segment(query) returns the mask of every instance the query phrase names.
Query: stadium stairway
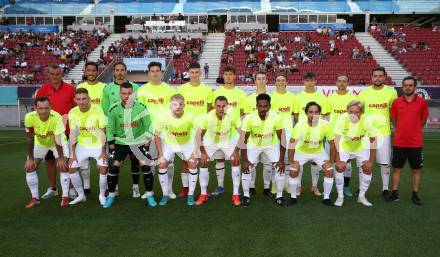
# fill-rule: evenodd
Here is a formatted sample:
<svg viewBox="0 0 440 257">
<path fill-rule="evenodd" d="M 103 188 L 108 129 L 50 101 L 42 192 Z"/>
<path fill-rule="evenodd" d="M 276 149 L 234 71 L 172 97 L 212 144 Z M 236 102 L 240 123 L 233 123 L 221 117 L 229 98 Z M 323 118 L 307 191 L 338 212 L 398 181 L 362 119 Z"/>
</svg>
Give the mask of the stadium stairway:
<svg viewBox="0 0 440 257">
<path fill-rule="evenodd" d="M 221 55 L 224 47 L 225 37 L 225 33 L 209 33 L 206 38 L 205 43 L 202 54 L 200 58 L 199 62 L 202 67 L 202 71 L 205 63 L 208 63 L 210 67 L 209 72 L 209 78 L 207 79 L 204 78 L 204 74 L 202 74 L 202 81 L 207 84 L 211 86 L 216 85 L 216 80 L 220 70 Z"/>
<path fill-rule="evenodd" d="M 109 46 L 116 41 L 121 39 L 121 34 L 111 34 L 109 37 L 100 44 L 92 51 L 88 57 L 88 61 L 92 61 L 96 62 L 100 56 L 100 50 L 103 45 L 104 47 L 104 53 L 106 53 Z M 82 81 L 82 76 L 84 72 L 84 67 L 85 63 L 86 62 L 82 61 L 72 69 L 63 79 L 67 82 L 71 82 L 69 81 L 73 80 L 77 83 L 81 81 Z"/>
<path fill-rule="evenodd" d="M 371 53 L 379 65 L 385 67 L 387 73 L 397 85 L 401 85 L 403 78 L 411 75 L 383 46 L 373 37 L 367 32 L 357 32 L 355 35 L 358 40 L 365 48 L 369 46 L 371 50 Z"/>
</svg>

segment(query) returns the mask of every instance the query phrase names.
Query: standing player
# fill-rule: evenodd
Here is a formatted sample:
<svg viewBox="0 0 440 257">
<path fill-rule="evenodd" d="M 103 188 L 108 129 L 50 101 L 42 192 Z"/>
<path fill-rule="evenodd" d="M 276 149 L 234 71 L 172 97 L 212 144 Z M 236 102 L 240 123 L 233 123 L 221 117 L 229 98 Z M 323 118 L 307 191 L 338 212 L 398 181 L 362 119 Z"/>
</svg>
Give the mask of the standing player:
<svg viewBox="0 0 440 257">
<path fill-rule="evenodd" d="M 240 205 L 239 191 L 240 181 L 240 168 L 239 149 L 237 145 L 239 135 L 237 131 L 241 124 L 240 119 L 236 116 L 232 115 L 232 110 L 227 108 L 228 102 L 225 96 L 218 96 L 215 100 L 214 104 L 215 110 L 210 111 L 201 124 L 200 147 L 201 154 L 200 169 L 200 182 L 201 194 L 196 203 L 196 205 L 200 205 L 208 200 L 207 191 L 209 180 L 209 174 L 208 169 L 209 165 L 209 161 L 213 161 L 219 153 L 225 156 L 227 160 L 231 160 L 231 173 L 233 185 L 232 203 L 236 206 Z"/>
<path fill-rule="evenodd" d="M 178 88 L 178 93 L 184 97 L 185 101 L 185 112 L 192 114 L 196 122 L 200 119 L 203 119 L 206 115 L 208 111 L 212 109 L 212 96 L 213 92 L 211 88 L 205 84 L 200 81 L 201 72 L 199 63 L 191 63 L 189 66 L 189 73 L 190 81 L 183 85 Z M 182 165 L 182 170 L 181 177 L 183 186 L 181 192 L 179 193 L 179 197 L 182 198 L 186 197 L 188 193 L 188 167 L 187 163 L 183 162 Z M 200 123 L 195 125 L 199 127 Z"/>
<path fill-rule="evenodd" d="M 425 126 L 429 113 L 427 102 L 416 94 L 417 81 L 413 76 L 408 76 L 402 82 L 403 95 L 393 102 L 391 110 L 391 119 L 395 128 L 396 127 L 393 150 L 393 158 L 392 162 L 393 166 L 393 190 L 390 201 L 394 201 L 398 200 L 398 189 L 400 182 L 400 174 L 407 158 L 412 170 L 412 200 L 415 205 L 424 205 L 418 195 L 421 172 L 423 165 L 423 127 Z M 413 124 L 410 126 L 407 124 Z"/>
<path fill-rule="evenodd" d="M 344 195 L 343 191 L 344 175 L 348 165 L 351 159 L 355 159 L 359 170 L 359 193 L 358 202 L 359 202 L 366 206 L 372 206 L 372 204 L 366 199 L 365 194 L 371 182 L 372 176 L 372 172 L 376 150 L 374 133 L 372 127 L 367 124 L 363 115 L 364 107 L 362 103 L 356 100 L 353 100 L 347 104 L 346 108 L 348 112 L 340 116 L 333 125 L 335 137 L 335 144 L 337 149 L 336 158 L 336 168 L 335 179 L 338 196 L 334 206 L 342 206 L 343 204 Z"/>
<path fill-rule="evenodd" d="M 195 153 L 196 147 L 193 139 L 194 123 L 193 117 L 191 114 L 184 112 L 185 100 L 183 96 L 179 94 L 177 94 L 171 97 L 170 111 L 164 113 L 155 126 L 155 142 L 158 153 L 159 180 L 162 188 L 163 196 L 159 204 L 163 206 L 167 204 L 169 200 L 168 190 L 169 192 L 167 169 L 177 153 L 181 159 L 188 162 L 189 174 L 189 189 L 187 199 L 187 205 L 195 205 L 194 193 L 198 178 L 197 167 L 197 157 Z"/>
<path fill-rule="evenodd" d="M 357 98 L 354 94 L 350 93 L 347 89 L 349 82 L 348 76 L 344 75 L 338 75 L 336 78 L 337 91 L 332 94 L 328 98 L 330 117 L 330 125 L 334 127 L 335 123 L 341 115 L 347 112 L 347 105 L 352 101 L 357 100 Z M 352 196 L 349 186 L 352 170 L 351 161 L 349 160 L 346 164 L 346 168 L 344 172 L 344 185 L 343 190 L 344 194 L 350 197 Z"/>
<path fill-rule="evenodd" d="M 67 142 L 64 133 L 64 127 L 61 115 L 50 109 L 50 102 L 48 98 L 43 96 L 35 98 L 35 111 L 26 114 L 25 119 L 25 124 L 28 142 L 27 152 L 28 156 L 24 166 L 27 184 L 32 194 L 32 198 L 25 208 L 31 208 L 40 203 L 39 200 L 39 184 L 37 170 L 40 163 L 49 151 L 52 151 L 57 161 L 56 166 L 61 171 L 60 178 L 63 194 L 61 206 L 66 206 L 68 202 L 69 172 L 67 174 L 67 166 L 66 159 L 68 156 L 68 151 Z"/>
<path fill-rule="evenodd" d="M 228 106 L 232 108 L 232 114 L 239 118 L 244 115 L 246 107 L 247 109 L 247 102 L 246 93 L 240 89 L 235 86 L 235 71 L 234 67 L 230 66 L 226 66 L 224 69 L 223 74 L 224 85 L 217 88 L 213 93 L 213 100 L 219 96 L 225 96 L 228 100 Z M 220 194 L 224 192 L 224 183 L 225 165 L 223 160 L 217 160 L 216 165 L 216 173 L 218 181 L 218 186 L 216 190 L 211 194 L 216 195 Z"/>
<path fill-rule="evenodd" d="M 108 188 L 109 194 L 103 207 L 108 209 L 114 201 L 116 194 L 116 186 L 118 182 L 119 173 L 122 162 L 130 154 L 138 158 L 142 172 L 147 195 L 147 203 L 154 208 L 157 204 L 153 196 L 153 174 L 151 170 L 151 161 L 149 157 L 148 151 L 152 135 L 152 126 L 149 113 L 147 107 L 143 104 L 133 99 L 133 88 L 130 83 L 124 82 L 120 87 L 120 93 L 121 101 L 110 108 L 108 113 L 107 136 L 107 140 L 112 158 L 109 158 L 113 165 L 110 165 L 108 177 Z"/>
<path fill-rule="evenodd" d="M 299 175 L 302 169 L 304 164 L 310 161 L 316 163 L 324 172 L 324 177 L 323 186 L 324 190 L 323 205 L 332 206 L 333 204 L 330 199 L 330 195 L 333 184 L 333 164 L 335 157 L 335 153 L 334 136 L 332 130 L 327 121 L 321 118 L 321 106 L 315 102 L 309 102 L 306 106 L 304 112 L 307 113 L 307 121 L 300 121 L 292 130 L 288 153 L 290 166 L 290 173 L 289 184 L 291 188 L 291 195 L 290 204 L 294 204 L 297 202 L 296 197 L 297 196 L 296 191 L 301 178 Z M 324 140 L 327 140 L 330 146 L 330 157 L 324 149 Z"/>
<path fill-rule="evenodd" d="M 304 90 L 296 96 L 296 99 L 294 107 L 294 119 L 296 124 L 307 121 L 307 115 L 304 111 L 306 105 L 310 102 L 316 102 L 321 108 L 321 115 L 325 116 L 329 114 L 328 102 L 327 98 L 321 93 L 316 90 L 316 82 L 317 84 L 316 75 L 312 72 L 305 72 L 303 80 L 304 86 Z M 317 186 L 319 178 L 319 172 L 320 168 L 313 162 L 311 166 L 312 185 L 311 192 L 317 196 L 322 196 L 318 189 Z M 300 195 L 302 191 L 301 188 L 301 184 L 298 185 L 298 195 Z M 300 184 L 303 172 L 302 173 L 302 169 L 299 174 L 299 180 Z"/>
<path fill-rule="evenodd" d="M 276 112 L 271 112 L 271 99 L 269 95 L 265 94 L 261 94 L 257 96 L 257 109 L 258 113 L 251 113 L 244 118 L 242 128 L 244 136 L 244 143 L 246 146 L 241 149 L 243 165 L 242 166 L 242 183 L 243 193 L 242 206 L 250 206 L 250 190 L 251 176 L 250 171 L 257 161 L 261 154 L 265 154 L 275 168 L 276 172 L 276 180 L 277 188 L 276 203 L 283 206 L 284 202 L 282 195 L 284 187 L 284 170 L 285 140 L 283 137 L 283 126 L 281 118 Z"/>
<path fill-rule="evenodd" d="M 40 89 L 36 92 L 36 97 L 45 96 L 48 98 L 51 104 L 51 109 L 59 113 L 63 118 L 63 122 L 67 122 L 67 114 L 75 105 L 74 99 L 75 97 L 75 88 L 62 80 L 63 76 L 63 70 L 57 64 L 50 64 L 47 68 L 49 82 L 42 85 Z M 49 151 L 45 157 L 47 174 L 48 174 L 48 180 L 49 186 L 46 193 L 42 197 L 43 199 L 47 199 L 59 194 L 56 189 L 56 173 L 55 158 L 53 152 Z M 69 135 L 69 129 L 67 125 L 66 130 L 66 134 Z"/>
<path fill-rule="evenodd" d="M 98 81 L 97 78 L 98 71 L 98 67 L 97 63 L 93 62 L 87 62 L 85 65 L 85 73 L 86 81 L 78 85 L 77 88 L 84 88 L 88 91 L 91 103 L 97 107 L 102 108 L 101 101 L 102 103 L 103 92 L 106 85 L 103 83 Z M 87 167 L 80 167 L 80 172 L 83 179 L 84 187 L 84 191 L 86 195 L 90 193 L 90 167 L 87 162 Z"/>
<path fill-rule="evenodd" d="M 394 88 L 384 85 L 383 83 L 386 77 L 385 68 L 381 67 L 372 69 L 372 85 L 366 89 L 362 90 L 359 95 L 359 100 L 365 105 L 365 115 L 368 122 L 371 122 L 372 126 L 376 129 L 377 141 L 376 162 L 380 165 L 382 180 L 382 194 L 385 200 L 390 199 L 389 184 L 391 148 L 390 111 L 392 103 L 397 97 L 397 93 Z"/>
<path fill-rule="evenodd" d="M 109 108 L 120 101 L 120 85 L 125 82 L 131 83 L 135 92 L 137 91 L 139 87 L 136 83 L 130 82 L 126 80 L 127 73 L 127 69 L 126 65 L 122 62 L 117 62 L 114 66 L 114 82 L 107 84 L 104 89 L 102 100 L 102 108 L 105 114 L 108 115 Z M 140 197 L 139 185 L 140 170 L 139 163 L 136 157 L 132 155 L 129 155 L 131 163 L 131 169 L 133 185 L 132 188 L 132 197 L 136 198 Z"/>
<path fill-rule="evenodd" d="M 99 186 L 100 190 L 99 197 L 99 201 L 102 206 L 106 202 L 105 194 L 107 187 L 107 158 L 105 142 L 105 122 L 106 118 L 101 108 L 91 105 L 87 89 L 81 88 L 76 90 L 75 95 L 75 101 L 78 106 L 72 109 L 69 113 L 69 123 L 71 128 L 70 145 L 70 152 L 69 169 L 71 181 L 78 195 L 74 200 L 68 203 L 72 205 L 82 202 L 86 200 L 80 176 L 78 172 L 78 168 L 84 166 L 88 162 L 89 158 L 93 158 L 97 161 L 98 170 L 100 174 L 99 181 Z"/>
<path fill-rule="evenodd" d="M 163 113 L 167 113 L 169 110 L 171 95 L 172 97 L 176 93 L 175 89 L 171 87 L 166 83 L 161 81 L 163 74 L 162 70 L 162 66 L 160 62 L 150 62 L 148 65 L 148 76 L 149 82 L 140 87 L 137 93 L 137 97 L 140 102 L 147 106 L 154 127 L 157 122 L 160 118 Z M 174 199 L 177 197 L 173 192 L 173 188 L 172 188 L 174 173 L 173 163 L 171 162 L 167 173 L 169 177 L 169 195 L 170 199 Z M 150 153 L 153 159 L 157 159 L 157 151 L 154 144 L 150 144 Z M 142 194 L 142 199 L 146 199 L 147 193 Z"/>
</svg>

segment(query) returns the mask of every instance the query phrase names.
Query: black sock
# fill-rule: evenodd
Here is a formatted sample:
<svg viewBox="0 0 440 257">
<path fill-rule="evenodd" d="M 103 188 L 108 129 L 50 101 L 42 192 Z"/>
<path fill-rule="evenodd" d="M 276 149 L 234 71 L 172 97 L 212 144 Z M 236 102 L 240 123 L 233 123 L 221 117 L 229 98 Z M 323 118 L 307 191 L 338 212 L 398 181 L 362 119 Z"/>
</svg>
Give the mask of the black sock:
<svg viewBox="0 0 440 257">
<path fill-rule="evenodd" d="M 116 187 L 118 183 L 119 172 L 120 168 L 116 166 L 111 166 L 110 170 L 109 171 L 107 179 L 108 185 L 108 190 L 111 194 L 112 193 L 116 191 Z"/>
<path fill-rule="evenodd" d="M 143 178 L 145 186 L 147 192 L 149 192 L 153 191 L 154 177 L 150 166 L 146 165 L 145 165 L 141 167 L 143 175 Z"/>
<path fill-rule="evenodd" d="M 351 177 L 345 177 L 344 175 L 344 187 L 348 187 L 349 186 L 350 178 Z"/>
<path fill-rule="evenodd" d="M 418 197 L 418 193 L 416 191 L 412 191 L 412 196 L 413 198 L 417 198 Z"/>
<path fill-rule="evenodd" d="M 140 169 L 139 162 L 136 158 L 132 158 L 131 161 L 131 171 L 133 184 L 139 184 L 140 174 Z"/>
</svg>

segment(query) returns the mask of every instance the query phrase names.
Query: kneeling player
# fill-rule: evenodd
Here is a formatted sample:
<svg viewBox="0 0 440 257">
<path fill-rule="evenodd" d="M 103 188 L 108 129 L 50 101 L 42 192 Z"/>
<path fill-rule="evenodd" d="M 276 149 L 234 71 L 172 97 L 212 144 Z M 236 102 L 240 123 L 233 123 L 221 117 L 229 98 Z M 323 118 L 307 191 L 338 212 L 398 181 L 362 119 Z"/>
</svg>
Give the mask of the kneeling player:
<svg viewBox="0 0 440 257">
<path fill-rule="evenodd" d="M 147 203 L 152 207 L 158 206 L 153 196 L 153 174 L 151 168 L 151 159 L 148 152 L 152 131 L 151 122 L 147 107 L 141 103 L 134 100 L 132 96 L 133 92 L 133 87 L 131 83 L 126 82 L 120 85 L 120 93 L 121 101 L 110 107 L 108 112 L 107 139 L 111 156 L 110 160 L 111 164 L 109 169 L 108 180 L 108 188 L 109 194 L 103 207 L 108 209 L 114 201 L 116 194 L 116 187 L 118 183 L 119 173 L 122 162 L 126 159 L 127 155 L 136 158 L 139 164 L 143 174 L 144 182 L 146 189 L 146 195 Z"/>
<path fill-rule="evenodd" d="M 68 202 L 67 200 L 69 183 L 69 175 L 67 172 L 67 165 L 65 157 L 68 157 L 68 148 L 66 139 L 64 133 L 65 129 L 63 123 L 61 115 L 51 109 L 48 97 L 37 97 L 35 101 L 35 111 L 26 114 L 25 119 L 25 124 L 28 141 L 28 157 L 25 163 L 24 167 L 26 174 L 26 181 L 32 195 L 32 199 L 26 206 L 26 208 L 31 208 L 40 203 L 39 200 L 38 177 L 36 171 L 40 163 L 49 151 L 52 151 L 57 161 L 57 167 L 61 172 L 60 178 L 63 192 L 61 206 L 66 206 Z"/>
<path fill-rule="evenodd" d="M 343 189 L 344 185 L 344 173 L 347 167 L 347 163 L 352 159 L 356 159 L 357 165 L 360 171 L 359 176 L 360 184 L 358 200 L 361 203 L 366 206 L 372 206 L 372 204 L 366 199 L 365 194 L 370 184 L 372 176 L 372 169 L 375 157 L 375 136 L 374 138 L 372 127 L 367 125 L 363 116 L 364 108 L 363 104 L 359 101 L 355 100 L 347 104 L 347 113 L 343 115 L 336 121 L 334 129 L 335 139 L 335 145 L 337 146 L 336 161 L 336 168 L 335 179 L 338 197 L 335 203 L 336 206 L 342 206 L 344 197 Z"/>
<path fill-rule="evenodd" d="M 189 187 L 187 201 L 188 205 L 195 205 L 194 193 L 198 178 L 197 165 L 198 160 L 195 153 L 195 144 L 192 138 L 194 127 L 193 115 L 184 112 L 185 100 L 183 96 L 179 94 L 172 95 L 170 106 L 172 110 L 162 116 L 155 127 L 155 142 L 158 153 L 159 180 L 162 188 L 163 196 L 159 204 L 163 206 L 167 204 L 169 200 L 169 191 L 167 170 L 169 166 L 173 161 L 176 154 L 180 156 L 183 161 L 187 161 L 189 170 Z"/>
<path fill-rule="evenodd" d="M 275 112 L 270 112 L 271 103 L 271 99 L 269 95 L 265 94 L 259 94 L 256 99 L 257 113 L 252 113 L 246 116 L 243 122 L 242 129 L 244 133 L 244 143 L 247 145 L 241 149 L 243 162 L 242 171 L 242 184 L 244 197 L 241 205 L 246 206 L 250 205 L 250 194 L 249 190 L 251 181 L 251 176 L 250 171 L 253 166 L 257 164 L 258 159 L 261 154 L 265 154 L 273 165 L 276 171 L 275 177 L 276 177 L 277 190 L 276 203 L 279 205 L 284 205 L 284 201 L 282 196 L 284 187 L 284 161 L 285 151 L 283 133 L 283 125 L 281 117 Z"/>
<path fill-rule="evenodd" d="M 330 194 L 332 189 L 333 183 L 332 165 L 335 153 L 334 136 L 327 121 L 321 119 L 321 106 L 314 102 L 310 102 L 305 106 L 305 111 L 307 115 L 307 121 L 298 123 L 292 131 L 288 152 L 290 167 L 290 174 L 289 183 L 291 190 L 291 195 L 290 204 L 294 204 L 297 202 L 296 195 L 297 186 L 300 182 L 298 178 L 299 172 L 303 169 L 303 165 L 308 162 L 313 162 L 320 166 L 324 172 L 324 183 L 323 181 L 324 192 L 323 203 L 328 206 L 332 206 L 333 205 L 330 200 Z M 325 138 L 330 146 L 330 157 L 326 154 L 323 144 Z"/>
<path fill-rule="evenodd" d="M 227 160 L 231 160 L 231 171 L 233 186 L 233 192 L 232 201 L 235 206 L 239 206 L 240 204 L 239 192 L 240 180 L 240 169 L 239 150 L 237 146 L 238 138 L 237 130 L 240 126 L 240 119 L 231 112 L 233 110 L 227 108 L 228 104 L 226 97 L 222 96 L 218 96 L 215 100 L 214 104 L 215 110 L 210 111 L 202 122 L 201 129 L 202 129 L 200 138 L 202 141 L 200 148 L 201 153 L 200 170 L 200 180 L 201 194 L 199 198 L 196 202 L 196 205 L 200 205 L 208 200 L 207 189 L 209 181 L 209 171 L 208 173 L 209 162 L 214 160 L 217 153 L 223 153 Z"/>
<path fill-rule="evenodd" d="M 78 88 L 75 93 L 75 100 L 77 107 L 73 108 L 69 113 L 69 124 L 71 129 L 70 140 L 70 148 L 71 154 L 69 162 L 69 169 L 71 181 L 78 194 L 78 196 L 68 204 L 73 205 L 86 200 L 81 179 L 78 171 L 79 167 L 84 167 L 90 158 L 94 158 L 97 162 L 98 170 L 100 174 L 99 181 L 99 186 L 100 190 L 99 199 L 100 204 L 103 205 L 106 199 L 105 194 L 107 187 L 107 158 L 105 142 L 105 134 L 106 118 L 101 108 L 91 105 L 87 90 L 83 88 Z"/>
</svg>

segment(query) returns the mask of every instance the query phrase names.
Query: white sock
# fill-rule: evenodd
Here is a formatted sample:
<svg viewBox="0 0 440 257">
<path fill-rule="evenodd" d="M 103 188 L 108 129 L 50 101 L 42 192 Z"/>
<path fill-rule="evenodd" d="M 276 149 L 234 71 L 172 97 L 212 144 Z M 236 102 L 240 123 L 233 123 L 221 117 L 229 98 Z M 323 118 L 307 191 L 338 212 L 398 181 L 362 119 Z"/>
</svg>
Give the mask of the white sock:
<svg viewBox="0 0 440 257">
<path fill-rule="evenodd" d="M 79 172 L 74 172 L 76 173 L 71 173 L 69 174 L 71 182 L 78 194 L 78 196 L 84 196 L 84 192 L 82 182 L 82 180 L 79 174 Z"/>
<path fill-rule="evenodd" d="M 389 190 L 389 182 L 390 178 L 389 173 L 390 175 L 390 169 L 389 165 L 380 165 L 382 180 L 383 186 L 383 190 Z"/>
<path fill-rule="evenodd" d="M 207 195 L 207 189 L 209 182 L 209 175 L 208 168 L 200 168 L 199 178 L 200 178 L 199 182 L 201 190 L 201 194 L 203 195 Z"/>
<path fill-rule="evenodd" d="M 167 170 L 168 178 L 168 189 L 169 191 L 167 192 L 172 193 L 173 191 L 173 185 L 174 171 L 174 167 L 172 163 L 168 166 Z"/>
<path fill-rule="evenodd" d="M 319 178 L 319 171 L 320 169 L 318 165 L 311 165 L 311 169 L 312 185 L 313 187 L 317 187 Z"/>
<path fill-rule="evenodd" d="M 281 174 L 278 172 L 275 173 L 276 187 L 277 191 L 276 198 L 279 198 L 283 196 L 284 184 L 284 174 Z"/>
<path fill-rule="evenodd" d="M 303 168 L 302 164 L 300 167 L 300 170 L 298 176 L 297 175 L 298 181 L 298 187 L 301 188 L 302 186 L 301 181 L 302 183 Z"/>
<path fill-rule="evenodd" d="M 182 186 L 187 188 L 188 186 L 189 188 L 189 173 L 181 173 L 181 176 Z"/>
<path fill-rule="evenodd" d="M 159 172 L 159 181 L 161 185 L 162 193 L 163 191 L 163 196 L 168 196 L 169 191 L 168 181 L 169 183 L 168 178 L 167 169 L 159 169 L 158 174 Z"/>
<path fill-rule="evenodd" d="M 239 195 L 240 179 L 240 166 L 235 166 L 237 167 L 232 166 L 234 167 L 231 167 L 231 172 L 233 187 L 233 195 Z"/>
<path fill-rule="evenodd" d="M 62 197 L 68 197 L 69 187 L 70 181 L 70 177 L 68 172 L 60 172 L 60 182 L 62 190 Z"/>
<path fill-rule="evenodd" d="M 361 175 L 361 179 L 359 197 L 365 197 L 365 194 L 368 189 L 372 179 L 372 175 L 371 174 L 369 175 L 362 173 Z"/>
<path fill-rule="evenodd" d="M 344 178 L 344 173 L 336 172 L 335 173 L 335 182 L 338 195 L 338 199 L 340 197 L 343 197 Z"/>
<path fill-rule="evenodd" d="M 85 169 L 80 169 L 80 171 L 83 181 L 84 189 L 90 189 L 90 166 L 89 166 Z"/>
<path fill-rule="evenodd" d="M 225 168 L 225 163 L 223 162 L 216 162 L 215 166 L 216 170 L 217 181 L 218 183 L 218 187 L 224 187 Z"/>
<path fill-rule="evenodd" d="M 100 195 L 105 195 L 107 184 L 107 174 L 100 174 L 99 179 L 99 183 Z"/>
<path fill-rule="evenodd" d="M 343 174 L 344 178 L 345 177 L 351 178 L 352 172 L 352 167 L 351 162 L 349 162 L 346 164 L 346 168 Z"/>
<path fill-rule="evenodd" d="M 291 198 L 296 198 L 296 194 L 298 183 L 298 177 L 294 178 L 293 178 L 289 176 L 289 184 L 291 192 Z"/>
<path fill-rule="evenodd" d="M 257 165 L 253 166 L 251 170 L 250 169 L 251 179 L 250 188 L 255 188 L 256 174 L 256 166 Z"/>
<path fill-rule="evenodd" d="M 270 184 L 272 180 L 272 166 L 267 164 L 264 164 L 263 167 L 263 173 L 264 189 L 268 189 L 270 188 Z"/>
<path fill-rule="evenodd" d="M 26 174 L 26 178 L 27 184 L 31 192 L 33 198 L 39 199 L 39 183 L 38 176 L 35 170 L 31 172 L 27 172 Z"/>
<path fill-rule="evenodd" d="M 189 177 L 188 175 L 189 181 L 189 188 L 188 195 L 194 195 L 194 193 L 197 183 L 198 177 L 198 173 L 197 169 L 189 169 Z"/>
<path fill-rule="evenodd" d="M 246 197 L 250 197 L 250 187 L 251 179 L 251 175 L 249 172 L 248 174 L 242 173 L 242 179 L 241 177 L 242 183 L 243 195 Z"/>
<path fill-rule="evenodd" d="M 333 177 L 329 178 L 328 177 L 324 177 L 323 185 L 324 189 L 324 199 L 329 199 L 330 194 L 332 189 L 334 180 Z"/>
</svg>

